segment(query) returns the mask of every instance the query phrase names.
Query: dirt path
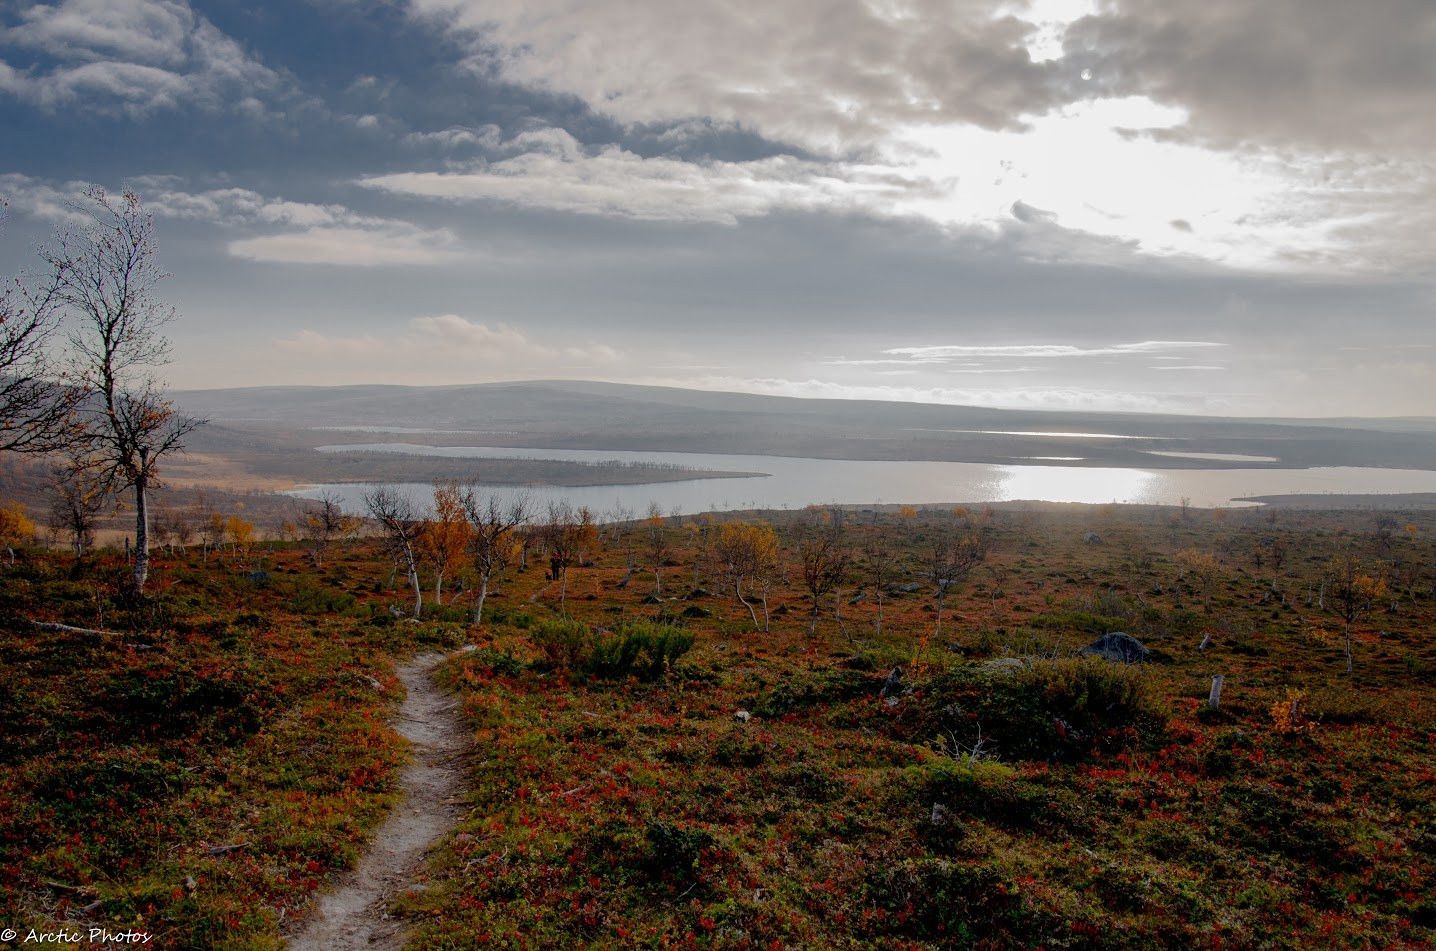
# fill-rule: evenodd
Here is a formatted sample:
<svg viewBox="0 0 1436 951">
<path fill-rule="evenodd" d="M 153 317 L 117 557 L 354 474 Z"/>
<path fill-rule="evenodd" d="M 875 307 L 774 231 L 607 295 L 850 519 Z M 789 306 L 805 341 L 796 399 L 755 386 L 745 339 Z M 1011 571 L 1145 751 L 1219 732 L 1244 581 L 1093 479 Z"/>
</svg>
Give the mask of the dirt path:
<svg viewBox="0 0 1436 951">
<path fill-rule="evenodd" d="M 395 729 L 413 745 L 415 760 L 401 775 L 402 800 L 378 830 L 371 847 L 354 872 L 342 878 L 336 890 L 321 897 L 313 920 L 289 940 L 290 951 L 344 951 L 348 949 L 400 949 L 407 929 L 403 922 L 388 918 L 385 911 L 394 896 L 413 883 L 423 855 L 455 822 L 459 812 L 456 801 L 466 785 L 462 759 L 468 748 L 468 735 L 456 710 L 457 700 L 439 689 L 433 679 L 433 670 L 444 658 L 443 654 L 433 653 L 420 655 L 397 672 L 408 693 L 396 716 Z"/>
</svg>

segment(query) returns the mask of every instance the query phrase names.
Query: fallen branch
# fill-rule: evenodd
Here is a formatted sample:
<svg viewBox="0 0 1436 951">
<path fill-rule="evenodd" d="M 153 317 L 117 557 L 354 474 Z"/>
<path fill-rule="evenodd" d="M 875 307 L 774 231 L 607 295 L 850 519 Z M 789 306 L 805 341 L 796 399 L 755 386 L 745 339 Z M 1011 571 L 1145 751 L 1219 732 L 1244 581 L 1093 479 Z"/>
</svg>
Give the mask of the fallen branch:
<svg viewBox="0 0 1436 951">
<path fill-rule="evenodd" d="M 205 850 L 205 854 L 209 856 L 222 856 L 248 847 L 250 843 L 245 842 L 227 845 L 209 847 Z"/>
<path fill-rule="evenodd" d="M 28 620 L 28 624 L 35 629 L 52 632 L 79 634 L 98 637 L 120 638 L 126 636 L 118 632 L 84 628 L 55 622 L 44 622 L 33 620 Z M 141 651 L 158 650 L 154 645 L 140 643 L 126 642 L 124 646 Z"/>
</svg>

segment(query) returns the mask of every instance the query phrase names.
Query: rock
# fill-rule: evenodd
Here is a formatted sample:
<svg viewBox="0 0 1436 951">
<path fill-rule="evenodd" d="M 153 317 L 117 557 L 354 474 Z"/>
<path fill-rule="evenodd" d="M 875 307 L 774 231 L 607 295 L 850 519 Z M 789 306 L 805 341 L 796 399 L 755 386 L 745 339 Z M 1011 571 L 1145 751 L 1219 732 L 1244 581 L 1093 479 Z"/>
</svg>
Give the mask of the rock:
<svg viewBox="0 0 1436 951">
<path fill-rule="evenodd" d="M 890 591 L 894 593 L 901 593 L 905 594 L 919 592 L 923 586 L 919 583 L 910 583 L 891 587 Z"/>
<path fill-rule="evenodd" d="M 751 712 L 744 710 L 740 710 L 735 713 L 734 718 L 735 721 L 741 723 L 747 723 L 751 721 L 752 717 Z"/>
<path fill-rule="evenodd" d="M 941 803 L 934 803 L 932 807 L 931 816 L 931 821 L 933 825 L 943 825 L 947 822 L 949 811 L 945 805 Z"/>
<path fill-rule="evenodd" d="M 880 696 L 886 697 L 891 693 L 896 692 L 901 686 L 904 673 L 901 666 L 895 666 L 888 675 L 880 692 Z"/>
<path fill-rule="evenodd" d="M 1112 632 L 1101 637 L 1081 650 L 1079 654 L 1099 656 L 1114 662 L 1133 663 L 1146 661 L 1150 656 L 1150 651 L 1135 638 L 1123 632 Z"/>
<path fill-rule="evenodd" d="M 1095 532 L 1089 531 L 1083 535 L 1083 542 L 1086 544 L 1103 544 L 1103 538 Z"/>
</svg>

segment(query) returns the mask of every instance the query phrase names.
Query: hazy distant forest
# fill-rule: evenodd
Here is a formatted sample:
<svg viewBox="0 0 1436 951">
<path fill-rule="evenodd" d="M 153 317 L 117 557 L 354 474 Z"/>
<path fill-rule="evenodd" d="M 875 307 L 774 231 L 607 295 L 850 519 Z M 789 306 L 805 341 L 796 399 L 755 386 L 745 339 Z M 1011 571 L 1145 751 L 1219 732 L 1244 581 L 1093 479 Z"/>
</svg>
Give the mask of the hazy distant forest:
<svg viewBox="0 0 1436 951">
<path fill-rule="evenodd" d="M 309 947 L 322 895 L 354 886 L 388 817 L 423 799 L 412 778 L 419 751 L 397 711 L 437 683 L 456 734 L 431 740 L 456 779 L 430 805 L 452 813 L 418 866 L 389 868 L 395 884 L 339 926 L 388 948 L 833 948 L 1428 948 L 1436 944 L 1436 701 L 1436 512 L 1055 505 L 900 505 L 677 516 L 663 511 L 605 513 L 490 494 L 463 479 L 436 484 L 431 506 L 376 483 L 357 514 L 331 496 L 307 502 L 175 494 L 156 512 L 153 492 L 200 424 L 165 399 L 166 321 L 152 221 L 136 196 L 93 191 L 78 208 L 86 222 L 46 246 L 31 277 L 7 285 L 0 318 L 0 636 L 0 946 L 98 947 L 121 941 L 164 949 Z M 127 528 L 95 542 L 120 505 Z"/>
</svg>

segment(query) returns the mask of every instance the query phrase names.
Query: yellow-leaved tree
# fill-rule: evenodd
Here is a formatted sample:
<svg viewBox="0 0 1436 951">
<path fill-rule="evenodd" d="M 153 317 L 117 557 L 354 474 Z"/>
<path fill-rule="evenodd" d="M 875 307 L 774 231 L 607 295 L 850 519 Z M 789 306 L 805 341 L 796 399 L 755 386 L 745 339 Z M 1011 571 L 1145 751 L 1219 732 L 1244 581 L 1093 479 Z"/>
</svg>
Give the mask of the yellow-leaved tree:
<svg viewBox="0 0 1436 951">
<path fill-rule="evenodd" d="M 719 526 L 713 548 L 714 556 L 720 573 L 731 587 L 737 601 L 747 609 L 755 629 L 760 629 L 754 604 L 745 598 L 743 591 L 745 584 L 759 595 L 764 614 L 761 630 L 769 631 L 768 593 L 779 571 L 779 540 L 773 528 L 765 524 L 749 524 L 741 522 L 728 522 Z"/>
<path fill-rule="evenodd" d="M 441 606 L 444 581 L 451 569 L 462 563 L 469 545 L 473 531 L 466 514 L 464 502 L 464 490 L 457 481 L 435 483 L 434 496 L 434 516 L 424 521 L 418 540 L 418 549 L 422 559 L 432 566 L 434 575 L 434 601 Z"/>
<path fill-rule="evenodd" d="M 0 507 L 0 545 L 6 548 L 10 562 L 14 563 L 15 557 L 14 548 L 33 543 L 36 535 L 36 527 L 26 514 L 23 506 L 18 502 L 12 502 Z"/>
</svg>

